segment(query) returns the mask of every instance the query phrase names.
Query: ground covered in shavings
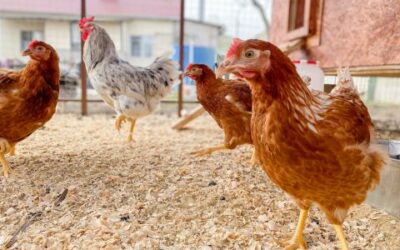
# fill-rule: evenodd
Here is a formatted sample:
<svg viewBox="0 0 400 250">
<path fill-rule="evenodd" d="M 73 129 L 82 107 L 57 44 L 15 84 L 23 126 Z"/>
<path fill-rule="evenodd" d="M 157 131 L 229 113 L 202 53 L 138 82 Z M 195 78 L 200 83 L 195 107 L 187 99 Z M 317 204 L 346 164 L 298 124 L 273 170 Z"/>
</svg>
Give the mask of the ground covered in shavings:
<svg viewBox="0 0 400 250">
<path fill-rule="evenodd" d="M 253 169 L 249 166 L 251 147 L 245 147 L 232 151 L 217 153 L 209 157 L 193 157 L 189 153 L 194 150 L 220 143 L 223 139 L 222 133 L 209 116 L 205 115 L 191 124 L 189 129 L 179 132 L 169 129 L 177 118 L 172 116 L 154 115 L 138 121 L 135 143 L 129 144 L 124 143 L 127 126 L 120 136 L 114 129 L 114 121 L 111 115 L 99 115 L 84 117 L 57 114 L 46 126 L 18 145 L 16 156 L 8 158 L 15 172 L 9 179 L 0 178 L 0 246 L 7 245 L 14 249 L 282 249 L 281 243 L 290 238 L 297 221 L 298 209 L 267 177 L 259 167 Z M 400 249 L 400 220 L 365 205 L 353 209 L 344 225 L 351 249 Z M 339 244 L 332 229 L 321 212 L 316 207 L 311 213 L 305 232 L 305 238 L 310 249 L 338 249 Z"/>
</svg>

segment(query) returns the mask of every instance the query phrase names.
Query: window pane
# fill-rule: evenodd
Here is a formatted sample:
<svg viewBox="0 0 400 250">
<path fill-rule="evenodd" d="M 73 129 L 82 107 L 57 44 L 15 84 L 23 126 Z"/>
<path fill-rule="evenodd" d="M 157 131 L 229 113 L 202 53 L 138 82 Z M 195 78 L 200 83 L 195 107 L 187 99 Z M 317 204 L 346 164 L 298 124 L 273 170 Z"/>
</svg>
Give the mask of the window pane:
<svg viewBox="0 0 400 250">
<path fill-rule="evenodd" d="M 144 51 L 143 56 L 146 57 L 151 57 L 152 55 L 152 38 L 150 37 L 143 37 L 143 49 Z"/>
<path fill-rule="evenodd" d="M 39 31 L 32 31 L 32 39 L 39 40 L 43 40 L 43 32 Z"/>
<path fill-rule="evenodd" d="M 43 32 L 39 31 L 21 31 L 21 50 L 25 50 L 30 42 L 33 40 L 43 40 Z"/>
<path fill-rule="evenodd" d="M 29 43 L 33 38 L 33 36 L 32 31 L 21 31 L 21 50 L 25 50 L 27 47 Z"/>
<path fill-rule="evenodd" d="M 290 0 L 289 20 L 289 25 L 288 30 L 291 31 L 300 28 L 304 26 L 305 4 L 305 0 Z"/>
<path fill-rule="evenodd" d="M 80 48 L 80 41 L 81 37 L 80 35 L 80 31 L 78 27 L 78 22 L 71 22 L 71 29 L 70 27 L 71 33 L 71 48 L 75 50 Z"/>
<path fill-rule="evenodd" d="M 137 36 L 131 36 L 131 56 L 136 57 L 140 57 L 141 55 L 141 37 Z"/>
<path fill-rule="evenodd" d="M 153 43 L 152 37 L 144 36 L 131 36 L 130 40 L 131 44 L 131 56 L 136 57 L 152 57 Z"/>
</svg>

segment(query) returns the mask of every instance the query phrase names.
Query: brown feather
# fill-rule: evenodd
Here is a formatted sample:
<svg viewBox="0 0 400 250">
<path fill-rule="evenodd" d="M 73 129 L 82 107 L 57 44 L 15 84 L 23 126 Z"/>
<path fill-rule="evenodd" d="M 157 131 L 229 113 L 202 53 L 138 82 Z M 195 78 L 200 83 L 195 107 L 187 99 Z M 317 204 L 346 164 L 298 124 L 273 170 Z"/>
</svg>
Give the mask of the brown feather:
<svg viewBox="0 0 400 250">
<path fill-rule="evenodd" d="M 226 147 L 232 149 L 239 145 L 252 143 L 250 128 L 251 110 L 251 103 L 252 103 L 250 87 L 243 80 L 227 80 L 217 79 L 213 71 L 205 65 L 199 65 L 194 64 L 193 66 L 202 67 L 202 76 L 196 81 L 197 95 L 199 101 L 224 131 L 225 137 L 225 143 Z"/>
<path fill-rule="evenodd" d="M 51 118 L 55 111 L 59 92 L 59 80 L 60 76 L 59 67 L 59 60 L 56 51 L 50 46 L 42 42 L 40 44 L 51 51 L 49 59 L 45 61 L 30 60 L 26 66 L 21 71 L 15 72 L 9 72 L 1 71 L 7 74 L 0 74 L 0 137 L 8 140 L 9 143 L 13 145 L 22 140 L 31 134 L 37 129 L 41 127 Z"/>
<path fill-rule="evenodd" d="M 258 40 L 249 40 L 242 43 L 236 51 L 236 57 L 240 56 L 243 50 L 250 48 L 270 51 L 270 67 L 249 82 L 253 93 L 253 115 L 251 123 L 254 144 L 263 168 L 271 179 L 296 200 L 300 207 L 308 206 L 315 201 L 325 212 L 331 223 L 342 223 L 348 210 L 352 205 L 361 203 L 365 200 L 367 192 L 379 182 L 379 172 L 384 163 L 385 156 L 370 145 L 373 131 L 372 123 L 367 109 L 356 92 L 347 90 L 331 95 L 310 91 L 297 73 L 294 64 L 278 48 L 270 43 Z"/>
</svg>

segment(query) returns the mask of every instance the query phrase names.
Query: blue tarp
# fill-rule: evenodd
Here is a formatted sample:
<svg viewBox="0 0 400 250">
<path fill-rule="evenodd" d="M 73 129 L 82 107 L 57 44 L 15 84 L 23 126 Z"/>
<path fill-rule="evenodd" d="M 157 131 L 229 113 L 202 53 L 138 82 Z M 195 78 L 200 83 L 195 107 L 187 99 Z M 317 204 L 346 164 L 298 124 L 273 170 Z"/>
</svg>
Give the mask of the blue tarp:
<svg viewBox="0 0 400 250">
<path fill-rule="evenodd" d="M 204 64 L 208 65 L 210 68 L 214 69 L 214 66 L 216 59 L 215 49 L 213 48 L 202 46 L 192 46 L 190 49 L 189 45 L 185 45 L 184 48 L 184 62 L 183 69 L 187 69 L 186 68 L 189 63 Z M 173 56 L 173 60 L 179 61 L 179 45 L 175 44 L 177 45 L 174 45 L 175 52 Z M 183 82 L 188 85 L 194 84 L 193 83 L 190 79 L 186 78 Z"/>
</svg>

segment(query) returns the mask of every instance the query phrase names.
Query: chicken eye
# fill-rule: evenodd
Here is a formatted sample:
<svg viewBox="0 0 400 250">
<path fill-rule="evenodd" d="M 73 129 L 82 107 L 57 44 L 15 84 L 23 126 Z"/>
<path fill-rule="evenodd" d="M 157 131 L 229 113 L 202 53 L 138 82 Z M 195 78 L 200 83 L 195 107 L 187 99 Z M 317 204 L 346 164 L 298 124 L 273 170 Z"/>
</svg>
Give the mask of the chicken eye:
<svg viewBox="0 0 400 250">
<path fill-rule="evenodd" d="M 247 50 L 246 52 L 245 50 L 244 57 L 247 58 L 254 58 L 256 56 L 256 52 L 253 50 Z"/>
<path fill-rule="evenodd" d="M 38 51 L 43 51 L 44 49 L 44 47 L 40 46 L 38 47 L 37 48 Z"/>
</svg>

